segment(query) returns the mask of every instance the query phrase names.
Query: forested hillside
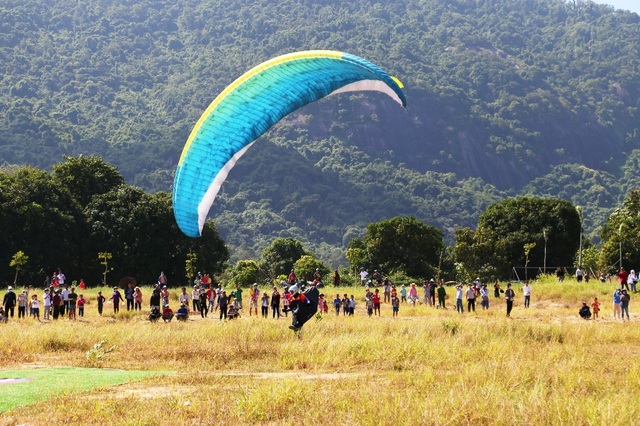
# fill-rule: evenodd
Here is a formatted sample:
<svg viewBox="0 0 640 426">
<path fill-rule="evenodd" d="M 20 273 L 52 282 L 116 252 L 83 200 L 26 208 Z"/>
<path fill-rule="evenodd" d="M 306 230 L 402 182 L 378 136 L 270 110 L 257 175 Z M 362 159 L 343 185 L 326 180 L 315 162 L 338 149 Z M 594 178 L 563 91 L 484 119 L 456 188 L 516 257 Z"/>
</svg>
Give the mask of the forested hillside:
<svg viewBox="0 0 640 426">
<path fill-rule="evenodd" d="M 640 150 L 640 16 L 590 2 L 553 0 L 403 0 L 372 1 L 242 0 L 92 0 L 81 2 L 54 0 L 5 0 L 0 7 L 0 164 L 30 164 L 44 169 L 63 160 L 61 155 L 96 154 L 117 167 L 128 182 L 151 191 L 170 190 L 177 161 L 190 131 L 204 109 L 222 89 L 249 68 L 276 55 L 306 49 L 344 50 L 371 60 L 404 81 L 409 104 L 405 111 L 378 94 L 338 95 L 295 112 L 270 131 L 236 164 L 210 214 L 235 259 L 253 256 L 276 237 L 295 237 L 329 263 L 337 265 L 350 238 L 361 235 L 368 222 L 409 214 L 441 229 L 450 241 L 456 226 L 475 226 L 484 207 L 505 197 L 521 194 L 561 197 L 582 206 L 586 227 L 593 237 L 607 214 L 622 202 L 628 189 L 637 186 Z"/>
</svg>

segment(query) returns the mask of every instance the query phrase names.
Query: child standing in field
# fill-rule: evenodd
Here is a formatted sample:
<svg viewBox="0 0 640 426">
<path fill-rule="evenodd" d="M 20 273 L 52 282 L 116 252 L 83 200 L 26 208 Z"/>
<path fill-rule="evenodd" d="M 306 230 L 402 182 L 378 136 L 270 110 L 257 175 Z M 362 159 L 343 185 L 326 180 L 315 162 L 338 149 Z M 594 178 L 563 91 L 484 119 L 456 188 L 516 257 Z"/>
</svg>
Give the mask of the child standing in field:
<svg viewBox="0 0 640 426">
<path fill-rule="evenodd" d="M 39 301 L 36 294 L 32 294 L 32 299 L 30 303 L 31 315 L 40 322 L 39 311 L 39 305 L 40 307 Z"/>
<path fill-rule="evenodd" d="M 398 316 L 400 301 L 398 297 L 396 296 L 392 296 L 391 299 L 392 310 L 393 316 L 394 318 Z"/>
<path fill-rule="evenodd" d="M 81 318 L 84 317 L 84 307 L 86 303 L 86 299 L 84 299 L 83 294 L 80 294 L 78 299 L 77 302 L 78 314 Z"/>
<path fill-rule="evenodd" d="M 402 284 L 400 292 L 401 296 L 401 302 L 406 303 L 407 301 L 407 292 L 406 288 L 404 284 Z"/>
<path fill-rule="evenodd" d="M 373 302 L 371 297 L 367 297 L 366 300 L 366 307 L 368 316 L 371 317 L 373 314 Z"/>
<path fill-rule="evenodd" d="M 343 314 L 344 315 L 348 315 L 349 311 L 349 299 L 347 294 L 344 294 L 344 296 L 342 300 Z"/>
<path fill-rule="evenodd" d="M 349 316 L 353 316 L 355 311 L 356 303 L 354 296 L 355 295 L 351 295 L 351 297 L 349 301 Z"/>
<path fill-rule="evenodd" d="M 99 291 L 97 297 L 97 307 L 99 315 L 102 316 L 104 303 L 105 301 L 106 300 L 101 291 Z"/>
<path fill-rule="evenodd" d="M 339 294 L 337 294 L 336 297 L 333 302 L 337 317 L 340 313 L 341 301 Z"/>
<path fill-rule="evenodd" d="M 324 295 L 322 292 L 319 296 L 318 303 L 318 312 L 322 313 L 324 310 L 324 305 L 325 303 L 324 299 Z"/>
<path fill-rule="evenodd" d="M 591 305 L 593 310 L 593 315 L 594 319 L 598 319 L 598 315 L 600 308 L 600 302 L 599 302 L 597 297 L 596 297 Z"/>
</svg>

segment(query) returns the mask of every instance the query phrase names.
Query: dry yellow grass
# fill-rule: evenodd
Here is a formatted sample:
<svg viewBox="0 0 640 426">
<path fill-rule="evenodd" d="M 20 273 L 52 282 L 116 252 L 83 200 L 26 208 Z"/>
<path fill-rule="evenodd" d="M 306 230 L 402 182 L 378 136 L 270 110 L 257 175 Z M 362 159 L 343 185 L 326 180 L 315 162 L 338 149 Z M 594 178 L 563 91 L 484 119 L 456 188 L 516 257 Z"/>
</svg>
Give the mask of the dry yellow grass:
<svg viewBox="0 0 640 426">
<path fill-rule="evenodd" d="M 99 363 L 107 368 L 171 370 L 175 375 L 102 390 L 7 412 L 0 417 L 0 424 L 54 424 L 71 422 L 81 424 L 308 424 L 414 425 L 419 424 L 636 424 L 640 414 L 640 367 L 636 361 L 640 352 L 640 326 L 632 297 L 631 323 L 612 321 L 609 293 L 613 285 L 565 283 L 560 287 L 552 282 L 534 283 L 531 309 L 523 310 L 520 292 L 511 319 L 505 318 L 504 303 L 492 298 L 490 311 L 458 315 L 451 305 L 446 312 L 425 306 L 402 306 L 398 319 L 392 319 L 390 305 L 383 305 L 381 318 L 368 318 L 360 301 L 355 317 L 327 315 L 320 321 L 310 320 L 299 338 L 288 329 L 288 319 L 273 320 L 245 315 L 237 321 L 223 322 L 194 316 L 188 323 L 148 323 L 146 313 L 97 316 L 94 304 L 88 306 L 85 320 L 38 323 L 30 319 L 0 326 L 0 368 L 32 368 L 43 365 L 95 366 L 85 355 L 93 344 L 105 338 L 118 349 Z M 577 318 L 579 301 L 599 296 L 603 303 L 602 320 L 586 322 Z M 362 295 L 362 290 L 340 289 L 336 292 Z M 335 295 L 334 288 L 324 292 Z"/>
</svg>

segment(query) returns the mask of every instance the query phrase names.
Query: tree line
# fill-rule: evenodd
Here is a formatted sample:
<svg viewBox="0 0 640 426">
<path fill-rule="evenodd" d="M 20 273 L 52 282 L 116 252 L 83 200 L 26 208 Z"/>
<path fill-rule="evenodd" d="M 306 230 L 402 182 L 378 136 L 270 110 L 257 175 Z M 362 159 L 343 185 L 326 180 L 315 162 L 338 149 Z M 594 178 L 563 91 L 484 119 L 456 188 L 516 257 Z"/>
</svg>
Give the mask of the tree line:
<svg viewBox="0 0 640 426">
<path fill-rule="evenodd" d="M 207 221 L 201 238 L 191 240 L 181 233 L 174 222 L 170 194 L 163 192 L 151 194 L 125 183 L 117 169 L 96 156 L 65 157 L 65 162 L 54 165 L 51 173 L 28 167 L 3 169 L 0 173 L 0 228 L 3 234 L 0 249 L 0 275 L 5 282 L 12 282 L 19 271 L 24 283 L 37 284 L 52 272 L 61 268 L 77 279 L 84 278 L 90 285 L 102 282 L 106 273 L 114 280 L 128 275 L 144 283 L 154 283 L 161 270 L 176 283 L 184 283 L 198 272 L 207 273 L 241 285 L 276 281 L 286 276 L 291 268 L 295 268 L 300 278 L 310 280 L 317 268 L 324 276 L 330 276 L 333 269 L 340 269 L 347 284 L 360 268 L 375 269 L 413 279 L 439 278 L 469 281 L 474 276 L 508 278 L 512 267 L 530 265 L 576 267 L 581 260 L 583 267 L 612 273 L 622 257 L 625 264 L 639 265 L 640 251 L 632 238 L 640 232 L 640 190 L 631 190 L 623 206 L 610 216 L 602 230 L 602 246 L 597 249 L 584 234 L 582 209 L 565 200 L 530 197 L 510 198 L 493 204 L 480 214 L 476 229 L 456 228 L 454 245 L 446 246 L 442 230 L 424 223 L 412 216 L 400 216 L 368 224 L 364 237 L 351 237 L 341 268 L 329 267 L 299 241 L 290 237 L 275 237 L 262 251 L 260 258 L 245 258 L 230 266 L 230 252 L 211 221 Z"/>
</svg>

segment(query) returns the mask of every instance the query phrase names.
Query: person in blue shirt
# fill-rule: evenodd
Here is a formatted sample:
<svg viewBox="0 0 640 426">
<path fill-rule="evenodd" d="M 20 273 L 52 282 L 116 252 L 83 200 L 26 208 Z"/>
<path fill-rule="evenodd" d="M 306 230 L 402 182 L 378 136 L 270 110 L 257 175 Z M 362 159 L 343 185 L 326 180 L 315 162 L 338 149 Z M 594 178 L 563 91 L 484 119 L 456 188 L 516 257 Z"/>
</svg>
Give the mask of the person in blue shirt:
<svg viewBox="0 0 640 426">
<path fill-rule="evenodd" d="M 186 321 L 188 318 L 188 309 L 185 304 L 181 304 L 181 306 L 176 313 L 176 319 L 179 321 Z"/>
<path fill-rule="evenodd" d="M 614 319 L 620 318 L 621 316 L 621 300 L 622 294 L 620 289 L 618 288 L 613 294 L 613 313 Z"/>
</svg>

